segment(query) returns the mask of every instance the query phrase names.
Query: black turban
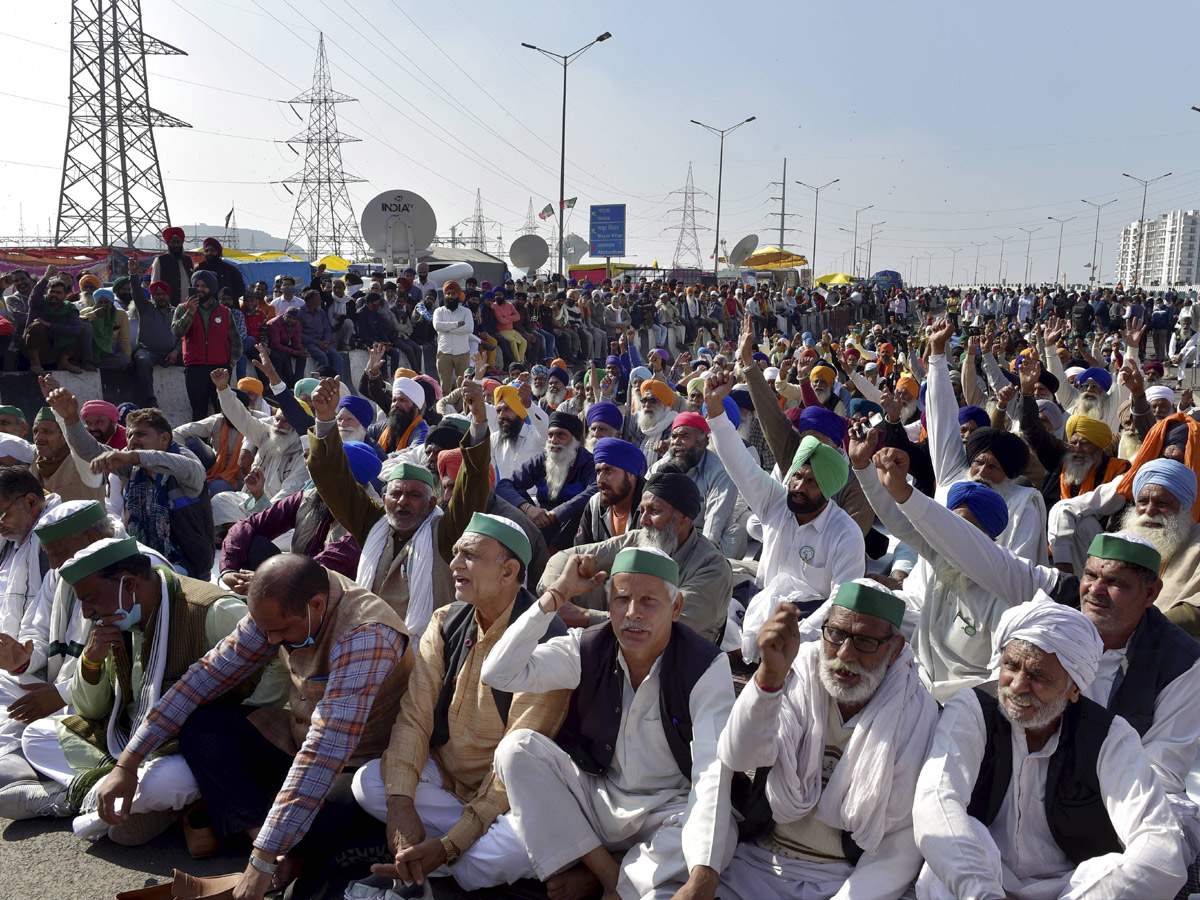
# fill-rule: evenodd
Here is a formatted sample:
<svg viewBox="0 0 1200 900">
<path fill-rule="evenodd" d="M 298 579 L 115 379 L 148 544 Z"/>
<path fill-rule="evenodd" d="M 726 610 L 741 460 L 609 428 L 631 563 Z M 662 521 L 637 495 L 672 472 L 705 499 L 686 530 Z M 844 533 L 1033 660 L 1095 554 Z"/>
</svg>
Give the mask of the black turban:
<svg viewBox="0 0 1200 900">
<path fill-rule="evenodd" d="M 426 437 L 426 443 L 444 449 L 458 448 L 463 436 L 463 431 L 451 424 L 443 424 L 430 429 Z"/>
<path fill-rule="evenodd" d="M 560 428 L 569 431 L 577 441 L 582 440 L 583 434 L 583 423 L 578 416 L 567 412 L 557 411 L 550 415 L 549 420 L 549 428 Z"/>
<path fill-rule="evenodd" d="M 644 491 L 658 497 L 673 507 L 688 519 L 695 520 L 700 514 L 702 507 L 701 495 L 694 481 L 687 475 L 678 471 L 662 470 L 649 477 L 645 484 Z"/>
<path fill-rule="evenodd" d="M 1021 438 L 1008 431 L 991 427 L 981 427 L 972 432 L 966 443 L 966 454 L 969 463 L 974 461 L 979 454 L 988 450 L 995 456 L 1009 480 L 1023 473 L 1029 462 L 1030 456 L 1029 448 Z"/>
</svg>

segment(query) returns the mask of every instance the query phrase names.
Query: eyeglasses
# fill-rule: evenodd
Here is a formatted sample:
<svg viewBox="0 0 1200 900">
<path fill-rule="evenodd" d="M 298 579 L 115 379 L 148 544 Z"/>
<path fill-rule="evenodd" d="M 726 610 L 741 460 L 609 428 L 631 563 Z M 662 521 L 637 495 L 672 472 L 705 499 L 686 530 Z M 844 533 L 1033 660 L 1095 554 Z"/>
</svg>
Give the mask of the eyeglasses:
<svg viewBox="0 0 1200 900">
<path fill-rule="evenodd" d="M 883 645 L 892 640 L 896 635 L 890 635 L 884 638 L 877 638 L 866 635 L 849 633 L 835 627 L 824 625 L 821 630 L 824 640 L 833 646 L 840 647 L 847 639 L 851 640 L 855 649 L 862 653 L 874 653 Z"/>
</svg>

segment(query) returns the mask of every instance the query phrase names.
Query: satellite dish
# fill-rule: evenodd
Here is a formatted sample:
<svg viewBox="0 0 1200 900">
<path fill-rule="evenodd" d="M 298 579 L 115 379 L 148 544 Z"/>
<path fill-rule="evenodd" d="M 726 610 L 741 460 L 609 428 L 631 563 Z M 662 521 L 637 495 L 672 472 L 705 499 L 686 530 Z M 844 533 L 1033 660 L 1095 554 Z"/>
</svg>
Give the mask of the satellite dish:
<svg viewBox="0 0 1200 900">
<path fill-rule="evenodd" d="M 753 253 L 758 245 L 758 236 L 751 234 L 741 239 L 735 246 L 732 252 L 727 255 L 727 261 L 730 267 L 735 268 L 740 268 L 743 264 Z"/>
<path fill-rule="evenodd" d="M 382 255 L 385 265 L 394 264 L 397 259 L 403 259 L 410 265 L 415 266 L 419 252 L 429 247 L 436 234 L 436 216 L 432 207 L 424 198 L 414 192 L 402 190 L 390 190 L 376 196 L 364 207 L 360 221 L 363 238 L 371 250 Z"/>
<path fill-rule="evenodd" d="M 455 263 L 436 270 L 431 270 L 427 279 L 441 288 L 447 281 L 454 280 L 461 283 L 472 276 L 474 272 L 472 265 L 468 263 Z"/>
<path fill-rule="evenodd" d="M 517 238 L 510 247 L 509 255 L 512 265 L 530 272 L 535 271 L 546 262 L 549 256 L 549 248 L 547 243 L 541 236 L 534 234 L 527 234 Z"/>
<path fill-rule="evenodd" d="M 590 246 L 589 242 L 577 234 L 571 234 L 567 236 L 564 245 L 564 254 L 569 265 L 577 264 L 585 254 L 589 252 Z"/>
</svg>

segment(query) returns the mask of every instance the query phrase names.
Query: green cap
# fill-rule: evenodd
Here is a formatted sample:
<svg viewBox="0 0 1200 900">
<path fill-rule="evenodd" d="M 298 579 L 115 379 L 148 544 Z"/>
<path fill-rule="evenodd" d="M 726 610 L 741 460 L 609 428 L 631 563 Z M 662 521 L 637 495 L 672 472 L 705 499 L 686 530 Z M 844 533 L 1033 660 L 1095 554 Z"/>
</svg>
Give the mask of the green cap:
<svg viewBox="0 0 1200 900">
<path fill-rule="evenodd" d="M 425 467 L 410 463 L 399 463 L 391 470 L 386 481 L 405 480 L 417 480 L 427 484 L 433 489 L 435 486 L 434 477 Z"/>
<path fill-rule="evenodd" d="M 674 587 L 678 587 L 680 582 L 678 565 L 671 557 L 660 551 L 648 548 L 625 548 L 618 553 L 610 570 L 610 575 L 614 576 L 621 573 L 644 574 L 659 577 Z"/>
<path fill-rule="evenodd" d="M 47 406 L 39 409 L 34 419 L 35 423 L 42 421 L 56 421 L 53 410 Z"/>
<path fill-rule="evenodd" d="M 22 421 L 27 421 L 25 414 L 19 407 L 12 405 L 2 405 L 0 408 L 0 415 L 10 415 L 15 417 Z"/>
<path fill-rule="evenodd" d="M 1161 568 L 1161 553 L 1148 543 L 1123 533 L 1102 533 L 1095 536 L 1088 549 L 1088 556 L 1119 561 L 1148 569 L 1157 575 Z"/>
<path fill-rule="evenodd" d="M 528 536 L 518 524 L 505 517 L 479 512 L 475 512 L 464 532 L 481 534 L 496 540 L 508 549 L 522 562 L 527 567 L 532 557 L 532 549 Z"/>
<path fill-rule="evenodd" d="M 833 600 L 833 604 L 870 616 L 886 620 L 898 628 L 902 627 L 906 607 L 903 599 L 887 591 L 852 581 L 840 583 Z"/>
<path fill-rule="evenodd" d="M 62 580 L 73 586 L 83 579 L 117 562 L 141 553 L 136 540 L 130 537 L 120 539 L 114 538 L 101 540 L 81 550 L 59 569 Z"/>
<path fill-rule="evenodd" d="M 99 501 L 91 501 L 72 509 L 75 504 L 69 501 L 47 512 L 43 517 L 43 523 L 34 529 L 36 535 L 42 544 L 50 543 L 83 531 L 90 526 L 106 518 L 106 510 Z"/>
</svg>

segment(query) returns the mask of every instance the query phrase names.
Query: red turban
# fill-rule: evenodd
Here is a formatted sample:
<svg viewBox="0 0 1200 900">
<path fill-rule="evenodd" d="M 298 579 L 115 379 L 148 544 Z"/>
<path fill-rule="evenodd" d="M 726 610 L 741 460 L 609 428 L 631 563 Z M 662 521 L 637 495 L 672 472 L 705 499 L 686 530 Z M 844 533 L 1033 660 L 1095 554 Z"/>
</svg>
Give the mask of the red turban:
<svg viewBox="0 0 1200 900">
<path fill-rule="evenodd" d="M 164 281 L 156 281 L 150 284 L 149 289 L 152 297 L 155 291 L 161 289 L 170 297 L 172 292 L 169 284 Z"/>
<path fill-rule="evenodd" d="M 181 241 L 185 240 L 185 235 L 182 228 L 175 226 L 170 226 L 161 233 L 164 241 L 169 244 L 173 238 L 178 237 Z"/>
</svg>

